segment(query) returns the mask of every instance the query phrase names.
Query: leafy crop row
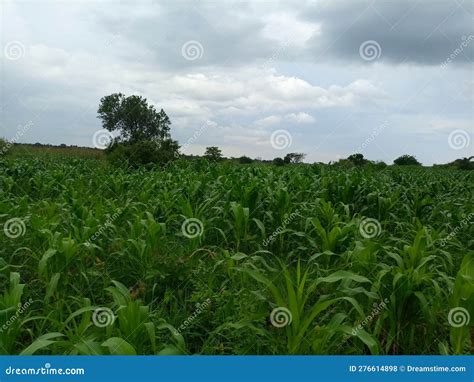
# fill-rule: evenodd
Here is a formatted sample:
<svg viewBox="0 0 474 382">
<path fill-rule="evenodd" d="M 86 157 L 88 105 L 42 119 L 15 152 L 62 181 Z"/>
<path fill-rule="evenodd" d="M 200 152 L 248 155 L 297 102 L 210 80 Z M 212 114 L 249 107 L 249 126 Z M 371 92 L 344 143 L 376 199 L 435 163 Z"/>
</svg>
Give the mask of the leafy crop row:
<svg viewBox="0 0 474 382">
<path fill-rule="evenodd" d="M 472 352 L 472 326 L 474 311 L 473 175 L 462 171 L 423 168 L 343 169 L 319 165 L 297 165 L 285 167 L 177 161 L 164 170 L 124 170 L 93 160 L 74 159 L 54 160 L 26 158 L 0 161 L 0 291 L 0 354 L 463 354 Z"/>
</svg>

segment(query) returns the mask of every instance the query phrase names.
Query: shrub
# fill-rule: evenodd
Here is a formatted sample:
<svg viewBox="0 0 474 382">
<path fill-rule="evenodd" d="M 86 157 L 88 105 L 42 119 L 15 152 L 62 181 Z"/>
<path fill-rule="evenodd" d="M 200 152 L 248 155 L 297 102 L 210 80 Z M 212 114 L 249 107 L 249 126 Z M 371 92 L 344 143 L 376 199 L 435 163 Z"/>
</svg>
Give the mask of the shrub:
<svg viewBox="0 0 474 382">
<path fill-rule="evenodd" d="M 394 160 L 394 164 L 399 165 L 415 165 L 420 166 L 421 164 L 414 156 L 405 154 L 406 155 L 403 155 Z"/>
<path fill-rule="evenodd" d="M 0 139 L 0 157 L 6 154 L 9 148 L 9 144 L 8 143 L 5 139 L 1 138 Z"/>
<path fill-rule="evenodd" d="M 454 161 L 454 165 L 459 169 L 464 170 L 474 170 L 474 161 L 472 161 L 474 158 L 474 157 L 469 157 L 471 158 L 466 158 L 458 159 Z"/>
<path fill-rule="evenodd" d="M 369 162 L 371 166 L 372 166 L 377 169 L 384 169 L 388 166 L 387 165 L 385 162 L 381 161 L 377 161 L 373 162 Z"/>
<path fill-rule="evenodd" d="M 107 156 L 110 162 L 116 165 L 124 165 L 132 167 L 138 167 L 142 166 L 149 167 L 156 164 L 161 166 L 165 165 L 176 158 L 178 150 L 178 146 L 176 142 L 171 140 L 167 140 L 160 142 L 150 141 L 146 141 L 129 144 L 116 144 L 107 150 Z"/>
<path fill-rule="evenodd" d="M 254 161 L 250 158 L 246 156 L 241 156 L 239 159 L 239 163 L 244 164 L 249 164 L 253 162 Z"/>
<path fill-rule="evenodd" d="M 364 158 L 363 154 L 358 153 L 354 154 L 353 154 L 348 157 L 347 160 L 354 164 L 356 166 L 361 166 L 367 164 L 368 162 L 369 161 Z"/>
<path fill-rule="evenodd" d="M 274 164 L 272 165 L 279 166 L 283 166 L 285 163 L 284 159 L 283 159 L 279 157 L 275 158 L 274 158 L 272 162 Z"/>
<path fill-rule="evenodd" d="M 293 163 L 301 163 L 305 157 L 307 155 L 303 153 L 289 153 L 283 158 L 284 162 L 288 164 Z"/>
</svg>

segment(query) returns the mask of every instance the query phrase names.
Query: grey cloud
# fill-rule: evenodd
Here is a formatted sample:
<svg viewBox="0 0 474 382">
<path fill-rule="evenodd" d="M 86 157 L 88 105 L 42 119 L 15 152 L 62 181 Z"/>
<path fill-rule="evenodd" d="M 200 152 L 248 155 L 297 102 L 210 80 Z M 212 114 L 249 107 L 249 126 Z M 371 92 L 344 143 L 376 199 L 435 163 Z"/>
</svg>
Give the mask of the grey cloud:
<svg viewBox="0 0 474 382">
<path fill-rule="evenodd" d="M 117 41 L 122 42 L 120 55 L 129 60 L 146 60 L 149 64 L 164 70 L 185 70 L 194 69 L 201 66 L 211 66 L 215 65 L 234 66 L 249 63 L 260 57 L 271 57 L 277 46 L 275 42 L 263 37 L 262 32 L 265 25 L 258 15 L 253 15 L 250 11 L 248 3 L 225 3 L 197 2 L 184 2 L 153 4 L 149 15 L 144 14 L 130 15 L 125 12 L 119 15 L 110 14 L 103 12 L 98 13 L 95 18 L 108 34 L 115 37 Z M 189 41 L 197 41 L 202 47 L 201 56 L 195 60 L 187 60 L 183 55 L 182 49 L 184 44 Z"/>
<path fill-rule="evenodd" d="M 34 125 L 22 139 L 27 142 L 60 143 L 91 145 L 92 134 L 101 127 L 95 113 L 101 96 L 115 92 L 143 95 L 156 105 L 165 109 L 173 121 L 172 134 L 182 145 L 209 119 L 219 126 L 207 129 L 189 148 L 189 152 L 202 153 L 206 145 L 221 145 L 226 155 L 246 155 L 270 158 L 283 153 L 276 152 L 268 142 L 273 129 L 288 129 L 293 137 L 292 150 L 308 152 L 308 160 L 334 160 L 336 154 L 343 156 L 353 153 L 382 122 L 389 119 L 390 125 L 364 152 L 369 158 L 390 160 L 402 150 L 416 155 L 426 164 L 435 161 L 447 161 L 472 153 L 472 146 L 462 151 L 450 150 L 446 136 L 454 127 L 472 132 L 472 109 L 473 89 L 468 58 L 472 58 L 473 40 L 444 70 L 432 65 L 442 63 L 460 45 L 462 35 L 472 35 L 472 2 L 434 1 L 367 1 L 320 0 L 312 3 L 277 2 L 123 2 L 119 3 L 79 2 L 74 6 L 47 1 L 37 5 L 30 3 L 9 3 L 2 20 L 3 41 L 20 40 L 26 49 L 24 57 L 15 61 L 2 58 L 0 89 L 0 135 L 11 139 L 18 127 L 33 119 Z M 370 66 L 359 57 L 359 46 L 365 40 L 377 40 L 383 52 L 376 65 Z M 185 60 L 180 49 L 189 40 L 200 41 L 204 50 L 200 60 Z M 413 65 L 393 65 L 406 61 Z"/>
<path fill-rule="evenodd" d="M 367 40 L 375 40 L 381 46 L 381 60 L 397 63 L 413 63 L 434 65 L 443 63 L 460 45 L 464 39 L 474 34 L 474 1 L 412 1 L 408 0 L 390 1 L 372 1 L 337 1 L 329 3 L 314 3 L 301 12 L 301 17 L 321 25 L 321 34 L 313 36 L 307 46 L 314 60 L 324 60 L 338 58 L 364 63 L 359 54 L 359 46 Z M 455 58 L 452 63 L 468 63 L 474 59 L 474 40 Z"/>
</svg>

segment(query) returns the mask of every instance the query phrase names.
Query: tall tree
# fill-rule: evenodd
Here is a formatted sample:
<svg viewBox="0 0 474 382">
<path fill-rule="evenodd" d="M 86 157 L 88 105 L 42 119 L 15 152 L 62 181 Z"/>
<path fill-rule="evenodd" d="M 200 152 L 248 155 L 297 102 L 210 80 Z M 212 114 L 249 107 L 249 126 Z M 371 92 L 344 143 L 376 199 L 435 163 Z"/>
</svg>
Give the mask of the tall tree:
<svg viewBox="0 0 474 382">
<path fill-rule="evenodd" d="M 216 146 L 210 146 L 212 147 L 207 147 L 204 156 L 208 159 L 214 161 L 219 161 L 221 158 L 222 160 L 222 153 L 220 149 Z"/>
<path fill-rule="evenodd" d="M 135 143 L 145 141 L 162 141 L 170 138 L 170 120 L 163 109 L 158 113 L 153 105 L 149 105 L 146 99 L 140 96 L 134 95 L 127 97 L 121 93 L 115 93 L 101 98 L 98 110 L 98 118 L 102 119 L 102 124 L 104 128 L 110 131 L 119 131 L 118 141 L 125 143 Z"/>
</svg>

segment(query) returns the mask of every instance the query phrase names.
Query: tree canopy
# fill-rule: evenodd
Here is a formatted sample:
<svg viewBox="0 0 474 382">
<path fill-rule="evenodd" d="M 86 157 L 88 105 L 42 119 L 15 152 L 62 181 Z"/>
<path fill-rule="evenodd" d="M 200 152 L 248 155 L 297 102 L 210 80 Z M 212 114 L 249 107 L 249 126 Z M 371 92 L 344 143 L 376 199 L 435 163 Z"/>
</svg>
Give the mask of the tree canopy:
<svg viewBox="0 0 474 382">
<path fill-rule="evenodd" d="M 399 165 L 421 165 L 421 164 L 415 157 L 411 155 L 406 154 L 404 155 L 403 155 L 394 160 L 394 164 Z"/>
<path fill-rule="evenodd" d="M 284 162 L 288 164 L 291 163 L 301 163 L 304 158 L 307 155 L 303 153 L 288 153 L 284 158 Z"/>
<path fill-rule="evenodd" d="M 110 131 L 119 131 L 118 141 L 125 143 L 134 143 L 146 141 L 162 141 L 166 139 L 170 139 L 170 127 L 171 123 L 169 118 L 162 108 L 158 113 L 153 105 L 149 105 L 146 99 L 140 96 L 134 95 L 126 97 L 123 93 L 115 93 L 101 98 L 98 110 L 98 118 L 102 119 L 102 124 L 104 128 Z"/>
<path fill-rule="evenodd" d="M 219 161 L 221 158 L 222 160 L 222 153 L 220 149 L 216 146 L 209 146 L 211 147 L 207 147 L 204 156 L 208 159 L 214 161 Z"/>
<path fill-rule="evenodd" d="M 354 165 L 359 166 L 365 165 L 369 161 L 364 158 L 363 154 L 359 153 L 357 153 L 349 156 L 347 159 L 348 160 L 354 164 Z"/>
</svg>

